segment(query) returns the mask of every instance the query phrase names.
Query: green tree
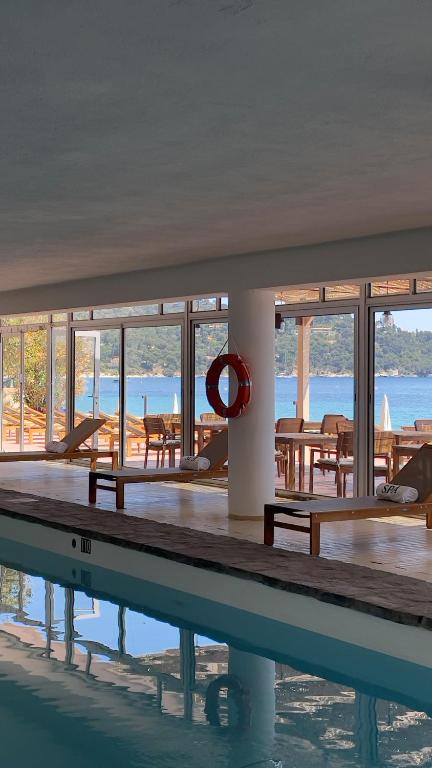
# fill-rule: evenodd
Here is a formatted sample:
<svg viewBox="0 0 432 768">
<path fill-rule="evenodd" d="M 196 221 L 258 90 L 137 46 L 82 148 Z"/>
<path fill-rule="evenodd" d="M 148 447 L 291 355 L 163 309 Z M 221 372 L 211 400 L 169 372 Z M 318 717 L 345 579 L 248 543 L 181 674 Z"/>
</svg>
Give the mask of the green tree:
<svg viewBox="0 0 432 768">
<path fill-rule="evenodd" d="M 4 610 L 12 610 L 17 611 L 24 610 L 30 599 L 32 592 L 29 583 L 28 576 L 20 572 L 2 565 L 0 565 L 0 603 Z"/>
</svg>

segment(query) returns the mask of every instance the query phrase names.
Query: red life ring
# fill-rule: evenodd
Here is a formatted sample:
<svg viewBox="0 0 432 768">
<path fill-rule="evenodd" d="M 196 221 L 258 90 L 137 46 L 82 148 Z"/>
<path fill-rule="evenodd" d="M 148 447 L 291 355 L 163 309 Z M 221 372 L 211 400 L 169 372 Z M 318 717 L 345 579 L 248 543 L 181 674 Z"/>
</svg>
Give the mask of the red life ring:
<svg viewBox="0 0 432 768">
<path fill-rule="evenodd" d="M 218 416 L 225 418 L 235 418 L 241 415 L 249 403 L 251 395 L 251 383 L 250 374 L 248 368 L 240 356 L 236 354 L 225 354 L 217 357 L 211 364 L 206 377 L 206 392 L 209 403 Z M 225 405 L 219 393 L 219 382 L 222 371 L 226 366 L 230 366 L 236 374 L 237 380 L 237 395 L 234 402 L 230 405 Z"/>
</svg>

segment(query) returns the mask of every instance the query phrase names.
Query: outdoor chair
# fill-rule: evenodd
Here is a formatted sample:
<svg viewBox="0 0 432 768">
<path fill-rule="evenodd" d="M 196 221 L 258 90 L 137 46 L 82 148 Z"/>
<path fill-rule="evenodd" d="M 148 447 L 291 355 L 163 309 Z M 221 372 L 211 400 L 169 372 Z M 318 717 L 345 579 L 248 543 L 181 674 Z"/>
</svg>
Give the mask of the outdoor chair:
<svg viewBox="0 0 432 768">
<path fill-rule="evenodd" d="M 299 417 L 282 417 L 277 420 L 275 428 L 276 433 L 298 433 L 303 432 L 304 424 L 304 419 Z M 285 478 L 285 490 L 288 486 L 287 478 L 288 479 L 287 465 L 289 460 L 288 455 L 287 446 L 283 444 L 278 444 L 276 439 L 275 459 L 278 479 L 283 474 Z"/>
<path fill-rule="evenodd" d="M 169 459 L 169 466 L 175 466 L 175 450 L 181 448 L 181 441 L 178 439 L 173 439 L 167 430 L 163 419 L 159 416 L 144 416 L 144 425 L 146 436 L 146 441 L 144 463 L 144 467 L 147 468 L 148 464 L 149 451 L 156 452 L 156 467 L 164 467 L 165 463 L 165 456 L 168 451 Z"/>
<path fill-rule="evenodd" d="M 61 442 L 65 443 L 67 447 L 65 451 L 61 453 L 46 450 L 42 451 L 12 452 L 0 453 L 0 463 L 30 461 L 60 461 L 85 458 L 90 459 L 90 464 L 91 468 L 96 469 L 96 463 L 99 458 L 110 458 L 113 470 L 118 467 L 118 455 L 117 451 L 111 450 L 87 448 L 80 447 L 104 425 L 104 419 L 98 419 L 86 418 L 67 434 L 61 438 Z"/>
<path fill-rule="evenodd" d="M 392 465 L 392 449 L 394 441 L 394 436 L 392 431 L 386 431 L 376 430 L 374 438 L 374 474 L 375 478 L 381 477 L 385 479 L 386 483 L 390 481 Z M 383 464 L 381 464 L 375 460 L 383 460 Z"/>
<path fill-rule="evenodd" d="M 314 468 L 334 472 L 338 497 L 346 497 L 347 476 L 354 473 L 354 439 L 353 422 L 347 421 L 337 423 L 338 437 L 334 458 L 326 457 L 314 458 L 319 449 L 311 449 L 309 492 L 314 493 Z M 387 483 L 390 479 L 393 432 L 379 432 L 375 434 L 374 447 L 374 478 L 383 477 Z"/>
<path fill-rule="evenodd" d="M 320 433 L 327 435 L 336 435 L 338 432 L 338 424 L 347 421 L 346 417 L 342 414 L 325 414 L 322 419 L 320 427 Z M 329 443 L 328 445 L 311 446 L 312 450 L 317 450 L 319 447 L 320 458 L 328 457 L 329 459 L 332 455 L 336 456 L 336 451 L 333 444 Z M 322 467 L 323 474 L 325 474 L 326 468 Z"/>
<path fill-rule="evenodd" d="M 161 413 L 157 415 L 163 419 L 168 435 L 169 433 L 170 438 L 175 439 L 177 435 L 180 437 L 181 431 L 181 414 L 167 413 Z"/>
<path fill-rule="evenodd" d="M 418 419 L 414 421 L 415 430 L 418 431 L 432 431 L 432 419 Z"/>
<path fill-rule="evenodd" d="M 210 467 L 206 470 L 185 470 L 175 467 L 152 468 L 144 469 L 126 468 L 112 471 L 106 470 L 90 471 L 89 476 L 89 504 L 96 503 L 98 489 L 116 493 L 116 509 L 124 509 L 124 491 L 125 485 L 131 483 L 180 482 L 190 482 L 198 480 L 226 477 L 228 470 L 226 464 L 228 457 L 228 431 L 217 432 L 197 456 L 206 457 L 210 462 Z M 100 480 L 107 481 L 114 485 L 101 484 Z"/>
</svg>

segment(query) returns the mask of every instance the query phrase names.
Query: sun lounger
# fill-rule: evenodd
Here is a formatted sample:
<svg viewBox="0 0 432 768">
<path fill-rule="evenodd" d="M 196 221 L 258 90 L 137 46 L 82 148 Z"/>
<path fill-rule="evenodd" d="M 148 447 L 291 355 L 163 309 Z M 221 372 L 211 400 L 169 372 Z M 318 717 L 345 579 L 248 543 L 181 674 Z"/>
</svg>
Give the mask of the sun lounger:
<svg viewBox="0 0 432 768">
<path fill-rule="evenodd" d="M 398 504 L 380 500 L 373 496 L 362 497 L 350 499 L 341 498 L 316 500 L 303 502 L 271 503 L 265 505 L 264 516 L 264 543 L 270 546 L 274 544 L 274 528 L 282 528 L 307 533 L 310 539 L 310 554 L 317 557 L 320 552 L 320 525 L 325 522 L 348 521 L 424 513 L 426 517 L 426 528 L 432 528 L 432 445 L 424 444 L 413 457 L 393 478 L 392 483 L 416 488 L 419 494 L 417 502 L 409 504 Z M 276 518 L 280 516 L 291 518 L 289 522 Z"/>
<path fill-rule="evenodd" d="M 227 431 L 216 434 L 198 455 L 207 458 L 210 462 L 209 469 L 200 471 L 182 470 L 175 467 L 148 469 L 125 468 L 114 471 L 105 470 L 91 471 L 89 475 L 89 504 L 96 503 L 98 489 L 110 491 L 116 493 L 116 506 L 119 510 L 124 508 L 124 488 L 127 483 L 169 482 L 188 482 L 207 478 L 222 477 L 227 475 L 227 467 L 224 466 L 228 458 L 228 434 Z M 113 485 L 100 484 L 100 480 L 111 482 Z"/>
<path fill-rule="evenodd" d="M 43 461 L 53 461 L 89 458 L 91 468 L 96 470 L 96 463 L 99 458 L 111 458 L 112 468 L 116 469 L 118 465 L 118 455 L 117 451 L 88 448 L 79 448 L 87 440 L 105 423 L 103 419 L 98 419 L 86 418 L 69 433 L 62 438 L 61 442 L 66 443 L 67 448 L 63 453 L 51 452 L 46 450 L 42 451 L 24 452 L 10 452 L 0 453 L 0 462 Z"/>
</svg>

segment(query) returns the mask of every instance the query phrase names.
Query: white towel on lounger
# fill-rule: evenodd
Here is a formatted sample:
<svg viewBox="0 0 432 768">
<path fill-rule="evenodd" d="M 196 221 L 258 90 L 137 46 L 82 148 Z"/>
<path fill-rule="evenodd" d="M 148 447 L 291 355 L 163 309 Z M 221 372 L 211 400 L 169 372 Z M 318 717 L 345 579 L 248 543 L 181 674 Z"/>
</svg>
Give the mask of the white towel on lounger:
<svg viewBox="0 0 432 768">
<path fill-rule="evenodd" d="M 182 470 L 203 471 L 209 469 L 210 465 L 210 461 L 206 457 L 194 456 L 185 456 L 180 460 L 179 467 Z"/>
<path fill-rule="evenodd" d="M 377 498 L 382 500 L 405 504 L 416 502 L 418 498 L 418 490 L 412 487 L 398 485 L 387 483 L 382 483 L 377 487 L 376 492 Z"/>
<path fill-rule="evenodd" d="M 67 443 L 59 441 L 51 441 L 46 444 L 46 448 L 47 452 L 55 453 L 59 453 L 60 454 L 65 452 L 68 448 L 68 447 Z"/>
</svg>

